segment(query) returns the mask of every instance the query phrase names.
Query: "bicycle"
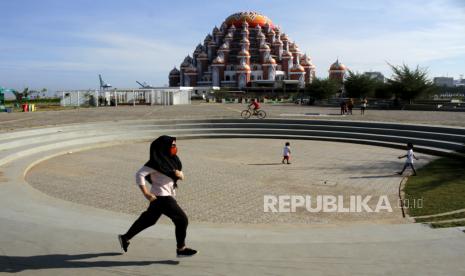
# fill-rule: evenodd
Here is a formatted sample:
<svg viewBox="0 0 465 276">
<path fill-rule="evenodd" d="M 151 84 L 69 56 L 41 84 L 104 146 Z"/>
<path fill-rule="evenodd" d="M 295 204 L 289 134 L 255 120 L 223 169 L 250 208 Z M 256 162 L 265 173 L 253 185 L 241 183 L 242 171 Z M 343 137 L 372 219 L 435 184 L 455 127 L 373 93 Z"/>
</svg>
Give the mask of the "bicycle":
<svg viewBox="0 0 465 276">
<path fill-rule="evenodd" d="M 251 116 L 255 116 L 260 119 L 264 119 L 266 117 L 266 113 L 265 111 L 260 109 L 256 110 L 252 110 L 250 107 L 247 109 L 242 111 L 241 113 L 241 117 L 245 119 L 247 119 L 251 117 Z"/>
</svg>

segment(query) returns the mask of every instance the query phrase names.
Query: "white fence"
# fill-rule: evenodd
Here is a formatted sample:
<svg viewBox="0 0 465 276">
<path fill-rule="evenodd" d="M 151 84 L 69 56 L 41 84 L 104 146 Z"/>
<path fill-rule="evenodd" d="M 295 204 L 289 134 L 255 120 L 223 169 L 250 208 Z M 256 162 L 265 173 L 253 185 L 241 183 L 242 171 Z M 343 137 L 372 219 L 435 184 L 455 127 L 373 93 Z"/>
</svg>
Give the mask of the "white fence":
<svg viewBox="0 0 465 276">
<path fill-rule="evenodd" d="M 62 94 L 61 103 L 62 106 L 100 106 L 137 105 L 170 105 L 191 104 L 192 87 L 181 87 L 179 88 L 165 88 L 143 89 L 126 89 L 104 90 L 78 90 L 58 91 Z"/>
</svg>

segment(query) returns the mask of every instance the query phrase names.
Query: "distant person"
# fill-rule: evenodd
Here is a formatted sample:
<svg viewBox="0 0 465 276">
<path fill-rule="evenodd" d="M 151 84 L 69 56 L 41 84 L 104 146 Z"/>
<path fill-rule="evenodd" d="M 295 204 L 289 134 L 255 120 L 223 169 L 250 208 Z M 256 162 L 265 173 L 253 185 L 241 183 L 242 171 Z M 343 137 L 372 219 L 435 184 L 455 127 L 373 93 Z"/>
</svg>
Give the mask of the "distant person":
<svg viewBox="0 0 465 276">
<path fill-rule="evenodd" d="M 397 173 L 397 174 L 402 175 L 406 168 L 410 166 L 413 171 L 413 176 L 416 176 L 417 174 L 413 164 L 413 159 L 419 160 L 414 154 L 413 149 L 413 145 L 412 143 L 408 143 L 407 146 L 407 154 L 402 156 L 397 157 L 400 159 L 405 157 L 407 158 L 403 168 L 402 171 L 398 172 Z"/>
<path fill-rule="evenodd" d="M 175 225 L 175 233 L 177 244 L 176 252 L 178 257 L 186 257 L 194 255 L 198 252 L 185 246 L 185 242 L 188 219 L 186 215 L 174 198 L 178 180 L 183 180 L 184 176 L 182 172 L 182 164 L 177 155 L 176 138 L 164 135 L 153 141 L 150 147 L 150 159 L 136 174 L 136 182 L 145 197 L 150 203 L 148 209 L 142 213 L 129 229 L 126 234 L 118 235 L 119 242 L 123 250 L 127 252 L 130 240 L 139 233 L 145 229 L 155 224 L 162 214 L 170 218 Z M 152 185 L 149 192 L 146 186 L 146 181 L 147 177 Z"/>
<path fill-rule="evenodd" d="M 347 106 L 346 102 L 342 99 L 341 98 L 340 107 L 341 111 L 341 115 L 345 115 L 347 107 Z"/>
<path fill-rule="evenodd" d="M 258 110 L 260 109 L 260 105 L 258 101 L 256 100 L 258 99 L 253 99 L 251 103 L 248 107 L 251 108 L 253 105 L 253 111 L 254 113 L 252 114 L 256 115 Z"/>
<path fill-rule="evenodd" d="M 284 165 L 286 160 L 287 164 L 291 164 L 290 161 L 290 157 L 291 153 L 290 144 L 291 143 L 287 142 L 286 141 L 285 146 L 283 149 L 283 157 L 282 162 Z"/>
<path fill-rule="evenodd" d="M 350 98 L 347 103 L 347 106 L 348 110 L 347 114 L 353 115 L 352 112 L 354 104 L 354 102 L 352 98 Z"/>
<path fill-rule="evenodd" d="M 361 115 L 364 115 L 365 113 L 365 112 L 367 105 L 367 101 L 368 103 L 366 96 L 361 102 Z"/>
</svg>

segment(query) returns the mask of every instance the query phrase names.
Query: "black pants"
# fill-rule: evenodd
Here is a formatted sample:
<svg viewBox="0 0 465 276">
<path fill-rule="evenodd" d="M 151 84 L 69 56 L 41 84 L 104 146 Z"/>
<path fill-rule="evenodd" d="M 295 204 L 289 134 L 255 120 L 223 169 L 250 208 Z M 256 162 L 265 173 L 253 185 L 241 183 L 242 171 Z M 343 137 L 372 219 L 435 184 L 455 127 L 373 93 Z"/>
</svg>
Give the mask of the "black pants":
<svg viewBox="0 0 465 276">
<path fill-rule="evenodd" d="M 157 196 L 157 199 L 151 202 L 147 210 L 141 214 L 139 218 L 135 221 L 128 231 L 124 236 L 125 239 L 129 240 L 142 231 L 147 228 L 155 224 L 162 214 L 166 215 L 172 220 L 175 225 L 175 232 L 177 243 L 177 248 L 181 248 L 185 246 L 186 231 L 188 224 L 188 218 L 184 212 L 177 203 L 177 201 L 171 196 Z"/>
</svg>

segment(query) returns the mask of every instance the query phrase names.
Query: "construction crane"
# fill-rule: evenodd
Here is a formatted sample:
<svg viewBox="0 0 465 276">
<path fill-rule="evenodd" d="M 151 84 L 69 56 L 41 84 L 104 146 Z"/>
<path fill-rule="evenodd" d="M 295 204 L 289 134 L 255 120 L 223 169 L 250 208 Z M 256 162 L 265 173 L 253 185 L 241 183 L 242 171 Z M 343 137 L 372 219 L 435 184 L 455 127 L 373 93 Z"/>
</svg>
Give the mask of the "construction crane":
<svg viewBox="0 0 465 276">
<path fill-rule="evenodd" d="M 113 87 L 109 84 L 103 81 L 103 80 L 100 74 L 99 75 L 100 85 L 100 89 L 103 90 L 109 88 Z"/>
<path fill-rule="evenodd" d="M 140 83 L 142 82 L 136 81 L 141 87 L 143 89 L 151 89 L 156 88 L 152 86 L 146 82 Z"/>
</svg>

